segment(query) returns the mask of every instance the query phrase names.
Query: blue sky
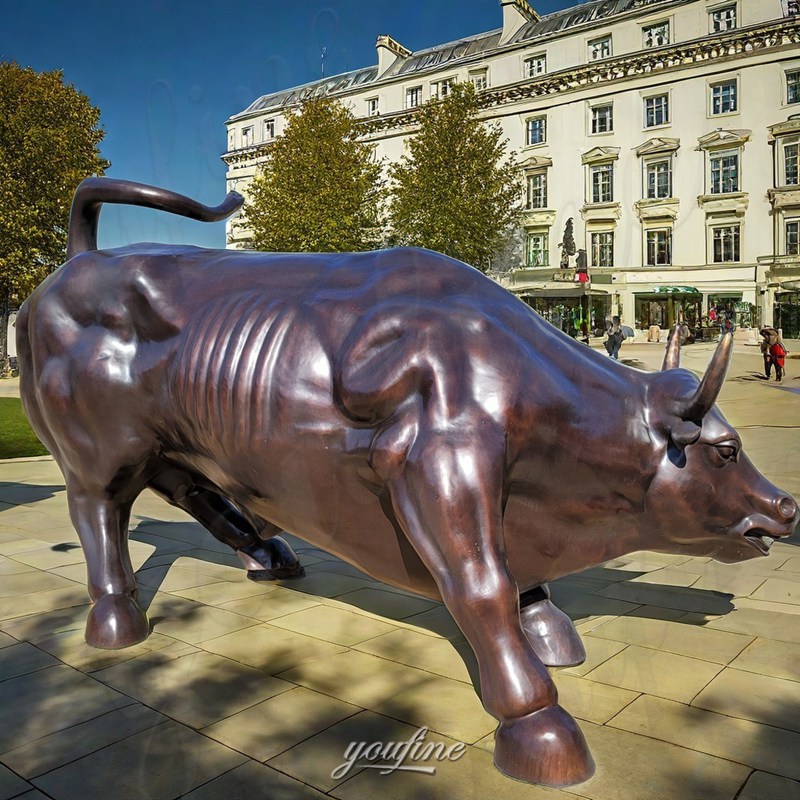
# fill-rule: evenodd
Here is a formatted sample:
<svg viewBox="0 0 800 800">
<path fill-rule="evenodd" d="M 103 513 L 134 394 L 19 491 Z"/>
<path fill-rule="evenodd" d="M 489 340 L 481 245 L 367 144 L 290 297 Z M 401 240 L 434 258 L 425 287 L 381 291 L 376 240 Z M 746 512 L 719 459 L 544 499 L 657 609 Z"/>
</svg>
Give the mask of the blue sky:
<svg viewBox="0 0 800 800">
<path fill-rule="evenodd" d="M 326 76 L 376 63 L 375 38 L 387 33 L 413 51 L 501 26 L 502 13 L 497 0 L 267 0 L 0 0 L 0 57 L 40 71 L 58 69 L 99 108 L 106 133 L 101 152 L 113 164 L 107 175 L 161 185 L 215 205 L 225 194 L 225 166 L 219 157 L 225 148 L 225 120 L 263 94 L 320 78 L 324 47 Z M 99 239 L 102 248 L 138 241 L 157 241 L 224 247 L 224 224 L 204 224 L 148 210 L 109 206 L 103 210 Z M 540 14 L 577 4 L 576 0 L 535 0 L 532 4 Z"/>
</svg>

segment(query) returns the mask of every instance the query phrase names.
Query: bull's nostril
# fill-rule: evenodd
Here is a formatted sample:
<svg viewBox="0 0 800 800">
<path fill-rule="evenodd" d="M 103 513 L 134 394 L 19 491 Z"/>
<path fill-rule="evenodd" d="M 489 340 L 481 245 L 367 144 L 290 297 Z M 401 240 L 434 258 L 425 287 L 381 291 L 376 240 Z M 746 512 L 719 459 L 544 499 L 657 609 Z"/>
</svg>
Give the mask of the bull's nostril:
<svg viewBox="0 0 800 800">
<path fill-rule="evenodd" d="M 784 496 L 777 500 L 777 509 L 783 518 L 789 520 L 796 516 L 798 510 L 797 505 L 793 499 L 787 496 Z"/>
</svg>

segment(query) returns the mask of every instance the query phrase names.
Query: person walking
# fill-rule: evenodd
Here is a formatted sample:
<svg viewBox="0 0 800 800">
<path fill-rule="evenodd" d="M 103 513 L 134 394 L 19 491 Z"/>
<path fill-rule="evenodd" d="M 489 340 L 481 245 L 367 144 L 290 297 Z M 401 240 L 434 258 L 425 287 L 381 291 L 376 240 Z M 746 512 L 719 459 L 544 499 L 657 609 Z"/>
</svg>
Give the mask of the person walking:
<svg viewBox="0 0 800 800">
<path fill-rule="evenodd" d="M 772 327 L 763 327 L 760 332 L 762 339 L 760 346 L 764 361 L 765 378 L 769 380 L 773 366 L 775 367 L 776 377 L 776 382 L 781 382 L 783 376 L 785 365 L 785 359 L 787 352 L 786 348 L 780 338 L 777 330 Z"/>
<path fill-rule="evenodd" d="M 606 349 L 610 357 L 619 361 L 619 353 L 622 343 L 625 338 L 625 334 L 621 326 L 621 321 L 619 316 L 613 316 L 612 321 L 605 344 Z"/>
</svg>

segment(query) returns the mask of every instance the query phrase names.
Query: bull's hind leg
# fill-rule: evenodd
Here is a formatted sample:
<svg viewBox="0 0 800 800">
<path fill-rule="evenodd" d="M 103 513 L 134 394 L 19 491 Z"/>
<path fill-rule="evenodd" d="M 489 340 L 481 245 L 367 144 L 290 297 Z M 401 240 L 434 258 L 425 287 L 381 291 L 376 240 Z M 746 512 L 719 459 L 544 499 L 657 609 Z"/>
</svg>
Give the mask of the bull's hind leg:
<svg viewBox="0 0 800 800">
<path fill-rule="evenodd" d="M 482 700 L 487 711 L 499 720 L 494 757 L 498 769 L 517 779 L 554 786 L 569 786 L 591 777 L 595 767 L 582 734 L 573 718 L 557 704 L 557 690 L 521 626 L 518 589 L 506 563 L 502 524 L 503 471 L 505 440 L 502 430 L 493 430 L 492 420 L 464 415 L 454 424 L 435 430 L 417 429 L 413 445 L 407 447 L 409 427 L 399 423 L 381 434 L 373 447 L 373 462 L 386 481 L 396 518 L 437 582 L 443 600 L 472 647 L 479 665 Z"/>
<path fill-rule="evenodd" d="M 304 576 L 305 572 L 292 548 L 278 535 L 282 530 L 271 523 L 242 512 L 219 493 L 200 485 L 188 471 L 174 467 L 170 467 L 161 471 L 150 480 L 149 487 L 171 504 L 177 506 L 191 515 L 217 539 L 232 548 L 237 554 L 247 572 L 248 578 L 255 581 L 267 581 Z"/>
<path fill-rule="evenodd" d="M 117 649 L 134 645 L 146 639 L 149 633 L 149 625 L 145 613 L 138 604 L 135 579 L 128 549 L 128 529 L 131 507 L 137 492 L 123 496 L 83 485 L 73 476 L 67 475 L 67 491 L 71 519 L 80 539 L 87 563 L 88 587 L 93 604 L 87 619 L 85 639 L 92 646 L 105 649 Z"/>
<path fill-rule="evenodd" d="M 520 594 L 520 615 L 523 628 L 536 654 L 545 665 L 553 667 L 565 667 L 578 665 L 585 661 L 586 653 L 581 639 L 571 619 L 551 602 L 549 589 L 545 583 Z"/>
</svg>

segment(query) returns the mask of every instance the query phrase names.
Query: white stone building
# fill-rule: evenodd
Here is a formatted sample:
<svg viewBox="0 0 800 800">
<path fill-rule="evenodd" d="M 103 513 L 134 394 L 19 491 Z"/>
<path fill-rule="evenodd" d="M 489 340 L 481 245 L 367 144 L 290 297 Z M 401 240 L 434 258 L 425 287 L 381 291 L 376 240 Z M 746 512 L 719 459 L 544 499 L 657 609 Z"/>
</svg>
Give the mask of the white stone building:
<svg viewBox="0 0 800 800">
<path fill-rule="evenodd" d="M 594 0 L 541 17 L 523 0 L 501 0 L 502 28 L 417 52 L 410 51 L 387 36 L 378 37 L 376 65 L 262 97 L 228 121 L 227 185 L 244 193 L 273 138 L 280 135 L 286 117 L 306 98 L 322 93 L 342 99 L 363 120 L 364 138 L 375 143 L 379 156 L 397 161 L 415 130 L 416 106 L 447 93 L 451 81 L 472 81 L 479 90 L 484 119 L 500 124 L 521 165 L 520 190 L 525 209 L 517 254 L 498 266 L 498 280 L 565 329 L 590 312 L 595 326 L 615 312 L 630 326 L 668 325 L 683 315 L 692 326 L 716 311 L 734 316 L 738 325 L 782 324 L 786 335 L 799 336 L 800 295 L 800 0 Z M 567 220 L 572 217 L 576 247 L 586 252 L 570 256 L 564 269 L 560 245 Z M 242 219 L 228 230 L 231 246 L 245 246 L 249 233 Z M 585 261 L 590 281 L 578 284 L 575 268 Z"/>
</svg>

